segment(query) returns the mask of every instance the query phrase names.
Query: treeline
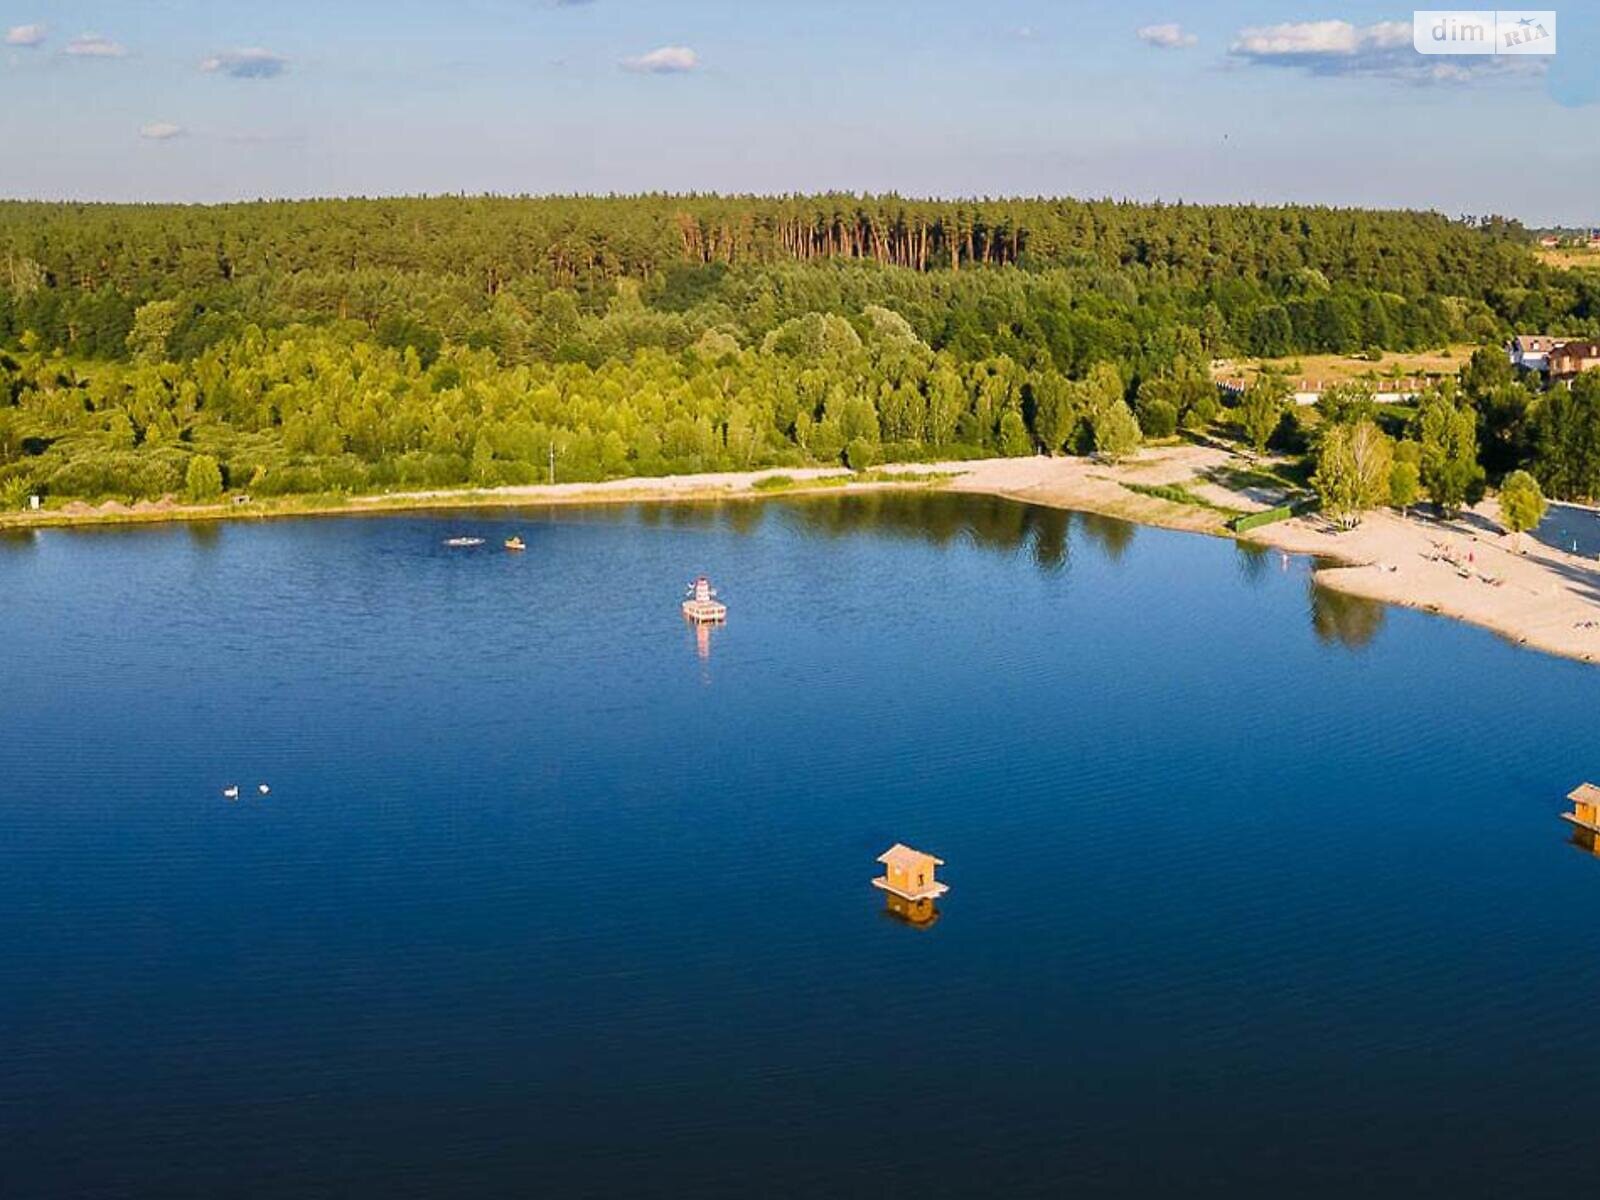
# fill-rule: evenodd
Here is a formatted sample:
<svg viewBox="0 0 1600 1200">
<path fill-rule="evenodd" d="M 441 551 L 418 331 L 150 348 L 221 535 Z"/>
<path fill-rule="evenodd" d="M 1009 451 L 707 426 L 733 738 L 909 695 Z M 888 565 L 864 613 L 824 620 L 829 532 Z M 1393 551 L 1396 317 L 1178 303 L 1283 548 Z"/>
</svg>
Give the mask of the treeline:
<svg viewBox="0 0 1600 1200">
<path fill-rule="evenodd" d="M 1094 450 L 1115 455 L 1144 437 L 1207 427 L 1222 416 L 1207 364 L 1218 355 L 1420 349 L 1455 341 L 1494 342 L 1514 327 L 1600 333 L 1600 281 L 1539 267 L 1516 226 L 1496 220 L 1454 223 L 1434 214 L 1063 201 L 923 202 L 897 198 L 650 196 L 610 200 L 461 198 L 288 202 L 202 207 L 0 203 L 0 500 L 23 495 L 148 498 L 183 489 L 197 455 L 230 487 L 268 493 L 527 482 L 546 475 L 552 448 L 563 479 L 775 465 Z M 1243 422 L 1272 433 L 1273 412 Z"/>
<path fill-rule="evenodd" d="M 55 496 L 149 498 L 184 490 L 192 457 L 204 455 L 218 464 L 224 486 L 264 495 L 404 487 L 527 483 L 545 480 L 553 453 L 560 480 L 834 462 L 862 468 L 884 460 L 1033 453 L 1038 449 L 1121 452 L 1140 438 L 1117 368 L 1101 362 L 1080 382 L 1051 369 L 1031 369 L 1004 354 L 967 361 L 926 346 L 903 318 L 885 308 L 868 308 L 858 323 L 815 312 L 784 323 L 753 348 L 712 329 L 681 354 L 648 349 L 602 361 L 504 365 L 490 350 L 448 345 L 435 356 L 361 340 L 351 325 L 252 333 L 179 362 L 144 354 L 140 362 L 84 368 L 37 351 L 0 356 L 0 490 L 9 502 L 31 491 Z"/>
<path fill-rule="evenodd" d="M 648 348 L 680 353 L 713 328 L 751 346 L 792 318 L 818 312 L 856 320 L 872 304 L 899 312 L 929 346 L 971 360 L 994 352 L 1079 375 L 1093 361 L 1116 358 L 1132 366 L 1180 324 L 1198 330 L 1207 353 L 1261 355 L 1431 348 L 1452 341 L 1497 339 L 1514 326 L 1580 331 L 1600 327 L 1600 282 L 1581 282 L 1566 290 L 1495 293 L 1490 299 L 1428 293 L 1410 296 L 1333 281 L 1310 267 L 1275 282 L 1239 278 L 1206 285 L 1182 285 L 1100 267 L 929 272 L 840 264 L 784 264 L 764 267 L 672 266 L 649 283 L 625 277 L 587 295 L 528 279 L 510 281 L 491 299 L 479 294 L 459 275 L 416 275 L 390 270 L 291 273 L 142 299 L 107 288 L 86 292 L 43 285 L 0 291 L 0 345 L 16 346 L 30 332 L 40 348 L 77 358 L 126 359 L 151 349 L 154 329 L 161 354 L 180 362 L 253 329 L 353 322 L 367 340 L 433 355 L 446 343 L 491 350 L 504 364 L 583 361 L 593 365 Z"/>
<path fill-rule="evenodd" d="M 970 359 L 930 347 L 899 313 L 870 305 L 854 321 L 818 312 L 790 319 L 749 348 L 714 327 L 678 354 L 652 348 L 603 360 L 506 364 L 488 349 L 445 344 L 432 353 L 369 341 L 355 323 L 251 332 L 182 361 L 167 360 L 151 342 L 132 363 L 82 364 L 30 348 L 0 355 L 0 506 L 15 507 L 26 495 L 137 500 L 187 492 L 204 499 L 224 487 L 269 495 L 541 482 L 554 462 L 559 480 L 844 462 L 859 469 L 886 460 L 1093 452 L 1112 457 L 1182 429 L 1211 432 L 1310 457 L 1319 491 L 1335 516 L 1426 498 L 1448 510 L 1478 499 L 1486 484 L 1527 468 L 1551 496 L 1600 497 L 1600 371 L 1546 391 L 1512 371 L 1499 347 L 1485 347 L 1414 405 L 1379 405 L 1361 382 L 1331 389 L 1313 410 L 1293 406 L 1286 381 L 1270 375 L 1225 407 L 1208 375 L 1200 331 L 1181 325 L 1159 333 L 1134 372 L 1103 358 L 1078 377 L 1001 353 Z"/>
<path fill-rule="evenodd" d="M 1437 214 L 1284 207 L 1156 205 L 1064 200 L 1006 200 L 957 203 L 846 196 L 771 198 L 661 195 L 626 198 L 453 198 L 282 202 L 213 206 L 0 203 L 0 340 L 32 329 L 47 348 L 90 357 L 122 357 L 135 310 L 150 301 L 173 300 L 181 309 L 173 353 L 181 358 L 246 328 L 355 318 L 374 331 L 384 319 L 418 321 L 446 339 L 486 344 L 513 358 L 551 356 L 557 348 L 541 308 L 551 292 L 568 292 L 582 313 L 604 312 L 620 279 L 638 283 L 646 307 L 685 313 L 700 301 L 738 308 L 754 294 L 772 292 L 780 307 L 819 266 L 872 266 L 872 274 L 956 280 L 1012 267 L 1134 306 L 1179 307 L 1197 320 L 1208 304 L 1216 307 L 1236 349 L 1252 353 L 1408 347 L 1473 324 L 1484 337 L 1516 327 L 1579 326 L 1600 319 L 1600 282 L 1540 267 L 1514 223 L 1450 221 Z M 916 286 L 879 280 L 876 295 L 817 299 L 842 316 Z M 757 336 L 796 313 L 792 308 L 743 331 Z"/>
<path fill-rule="evenodd" d="M 1431 346 L 1452 338 L 1489 339 L 1515 329 L 1600 330 L 1600 279 L 1541 267 L 1513 222 L 1451 221 L 1430 213 L 1039 200 L 945 203 L 886 197 L 758 197 L 644 196 L 631 198 L 454 198 L 279 202 L 216 206 L 96 205 L 0 202 L 0 346 L 32 331 L 43 349 L 86 358 L 127 358 L 140 308 L 168 304 L 165 353 L 182 360 L 252 328 L 357 320 L 380 343 L 457 343 L 492 349 L 504 362 L 589 361 L 651 347 L 679 352 L 712 326 L 725 326 L 748 345 L 806 311 L 855 317 L 870 303 L 902 312 L 931 347 L 973 358 L 977 339 L 1011 341 L 999 349 L 1020 359 L 1047 351 L 1058 369 L 1076 373 L 1095 357 L 1131 358 L 1145 326 L 1183 322 L 1201 330 L 1208 350 L 1267 355 Z M 654 319 L 610 324 L 595 341 L 577 319 L 606 315 L 624 285 Z M 1090 338 L 1086 351 L 1063 345 L 1062 328 L 1085 316 L 1136 327 Z"/>
<path fill-rule="evenodd" d="M 482 197 L 285 201 L 209 206 L 0 202 L 0 252 L 14 271 L 37 269 L 48 286 L 152 296 L 176 280 L 184 288 L 305 272 L 383 270 L 464 276 L 489 296 L 514 279 L 538 278 L 545 286 L 589 286 L 623 277 L 650 280 L 675 264 L 743 265 L 844 259 L 925 271 L 1016 264 L 1036 269 L 1084 265 L 1144 269 L 1178 282 L 1200 283 L 1229 278 L 1273 279 L 1306 267 L 1354 284 L 1409 294 L 1483 295 L 1492 287 L 1531 285 L 1538 274 L 1519 226 L 1505 221 L 1458 222 L 1433 213 L 1300 207 L 1204 206 L 1048 199 L 952 202 L 838 194 L 809 197 L 679 196 L 510 198 Z"/>
</svg>

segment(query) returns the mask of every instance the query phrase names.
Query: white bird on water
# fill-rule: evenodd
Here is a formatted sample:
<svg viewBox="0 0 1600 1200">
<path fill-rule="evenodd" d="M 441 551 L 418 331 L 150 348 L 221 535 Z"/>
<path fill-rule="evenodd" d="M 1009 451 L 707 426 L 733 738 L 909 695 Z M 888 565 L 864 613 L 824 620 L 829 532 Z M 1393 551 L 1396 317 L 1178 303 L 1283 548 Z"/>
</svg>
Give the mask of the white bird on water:
<svg viewBox="0 0 1600 1200">
<path fill-rule="evenodd" d="M 263 796 L 270 794 L 270 789 L 268 785 L 264 783 L 261 783 L 258 788 L 259 793 Z"/>
<path fill-rule="evenodd" d="M 230 800 L 234 800 L 238 798 L 240 794 L 240 789 L 236 784 L 223 790 L 224 797 Z"/>
</svg>

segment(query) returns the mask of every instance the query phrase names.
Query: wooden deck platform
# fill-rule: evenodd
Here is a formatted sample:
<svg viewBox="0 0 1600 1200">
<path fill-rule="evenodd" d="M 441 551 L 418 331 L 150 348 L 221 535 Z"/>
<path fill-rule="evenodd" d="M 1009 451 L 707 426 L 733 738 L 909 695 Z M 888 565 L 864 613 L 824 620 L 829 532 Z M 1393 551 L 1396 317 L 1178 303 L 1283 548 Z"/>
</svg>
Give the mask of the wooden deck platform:
<svg viewBox="0 0 1600 1200">
<path fill-rule="evenodd" d="M 724 604 L 714 601 L 699 601 L 690 599 L 683 602 L 682 609 L 684 616 L 693 622 L 702 624 L 721 623 L 726 621 L 727 610 Z"/>
<path fill-rule="evenodd" d="M 947 884 L 937 881 L 916 892 L 909 892 L 891 886 L 886 877 L 878 877 L 871 880 L 873 886 L 909 901 L 917 901 L 935 899 L 947 893 L 949 889 Z"/>
</svg>

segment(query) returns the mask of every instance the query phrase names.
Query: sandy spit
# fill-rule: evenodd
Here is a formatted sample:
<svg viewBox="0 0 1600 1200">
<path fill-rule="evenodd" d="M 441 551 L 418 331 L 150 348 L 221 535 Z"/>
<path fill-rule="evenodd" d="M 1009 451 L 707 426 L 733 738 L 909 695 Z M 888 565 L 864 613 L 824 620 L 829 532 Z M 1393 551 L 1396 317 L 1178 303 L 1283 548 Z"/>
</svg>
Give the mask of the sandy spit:
<svg viewBox="0 0 1600 1200">
<path fill-rule="evenodd" d="M 1317 583 L 1345 593 L 1454 618 L 1487 628 L 1518 644 L 1586 662 L 1600 662 L 1600 562 L 1548 547 L 1529 536 L 1513 537 L 1499 525 L 1495 503 L 1490 499 L 1448 521 L 1387 510 L 1371 513 L 1354 530 L 1343 530 L 1315 515 L 1268 525 L 1239 536 L 1241 540 L 1296 554 L 1315 555 L 1328 564 L 1316 570 Z M 949 486 L 956 490 L 1001 494 L 1034 503 L 1094 511 L 1167 527 L 1226 534 L 1222 520 L 1201 510 L 1127 493 L 1118 481 L 1182 482 L 1186 473 L 1192 481 L 1240 459 L 1222 448 L 1192 447 L 1147 451 L 1114 469 L 1079 459 L 1010 459 L 976 463 Z M 1248 508 L 1261 501 L 1235 493 L 1232 507 Z M 1191 481 L 1191 492 L 1206 494 Z"/>
</svg>

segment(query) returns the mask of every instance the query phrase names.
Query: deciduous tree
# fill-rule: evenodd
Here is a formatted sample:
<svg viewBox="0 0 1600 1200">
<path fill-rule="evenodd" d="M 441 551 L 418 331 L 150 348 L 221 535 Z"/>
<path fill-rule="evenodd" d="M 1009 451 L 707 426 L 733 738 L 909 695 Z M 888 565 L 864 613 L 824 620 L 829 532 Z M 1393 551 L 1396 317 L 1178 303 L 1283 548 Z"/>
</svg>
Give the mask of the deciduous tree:
<svg viewBox="0 0 1600 1200">
<path fill-rule="evenodd" d="M 1536 479 L 1523 469 L 1510 474 L 1502 483 L 1498 499 L 1502 523 L 1508 531 L 1520 538 L 1525 531 L 1535 528 L 1543 520 L 1547 507 L 1547 502 Z"/>
<path fill-rule="evenodd" d="M 1234 413 L 1248 442 L 1257 453 L 1264 451 L 1282 419 L 1291 393 L 1286 380 L 1279 376 L 1264 373 L 1246 391 Z"/>
<path fill-rule="evenodd" d="M 1358 524 L 1363 513 L 1389 501 L 1393 453 L 1390 441 L 1370 420 L 1332 426 L 1319 444 L 1317 466 L 1312 481 L 1326 515 L 1346 528 L 1352 528 Z"/>
<path fill-rule="evenodd" d="M 1420 443 L 1420 478 L 1430 497 L 1444 514 L 1455 514 L 1463 504 L 1481 495 L 1485 472 L 1478 462 L 1475 415 L 1471 409 L 1457 403 L 1454 383 L 1449 381 L 1426 392 L 1419 404 L 1413 428 Z"/>
</svg>

